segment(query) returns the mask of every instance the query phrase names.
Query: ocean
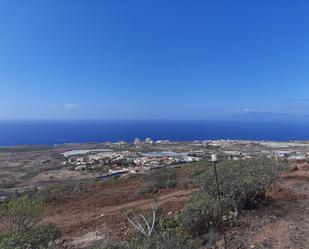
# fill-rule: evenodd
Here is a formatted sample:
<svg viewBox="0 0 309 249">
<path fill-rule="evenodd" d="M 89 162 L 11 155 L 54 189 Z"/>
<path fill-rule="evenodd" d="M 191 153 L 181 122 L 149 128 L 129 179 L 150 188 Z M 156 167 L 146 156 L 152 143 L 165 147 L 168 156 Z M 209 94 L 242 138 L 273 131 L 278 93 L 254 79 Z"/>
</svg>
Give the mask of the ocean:
<svg viewBox="0 0 309 249">
<path fill-rule="evenodd" d="M 155 140 L 187 141 L 198 140 L 227 139 L 260 140 L 286 141 L 291 140 L 309 140 L 309 122 L 267 122 L 245 121 L 186 121 L 138 120 L 132 121 L 124 120 L 113 120 L 59 121 L 0 121 L 0 146 L 29 145 L 50 145 L 68 143 L 119 141 L 133 141 L 135 137 L 142 139 L 149 137 Z"/>
</svg>

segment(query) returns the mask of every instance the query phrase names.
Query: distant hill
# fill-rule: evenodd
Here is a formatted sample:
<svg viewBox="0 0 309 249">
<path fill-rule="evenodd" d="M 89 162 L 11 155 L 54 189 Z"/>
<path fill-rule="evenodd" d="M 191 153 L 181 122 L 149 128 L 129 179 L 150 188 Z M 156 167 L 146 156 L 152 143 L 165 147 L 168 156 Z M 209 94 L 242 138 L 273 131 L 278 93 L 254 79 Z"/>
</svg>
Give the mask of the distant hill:
<svg viewBox="0 0 309 249">
<path fill-rule="evenodd" d="M 243 113 L 235 114 L 224 116 L 219 117 L 217 120 L 238 121 L 260 121 L 279 122 L 309 122 L 309 115 L 301 114 L 294 114 L 282 113 L 262 112 L 246 112 L 248 113 Z"/>
</svg>

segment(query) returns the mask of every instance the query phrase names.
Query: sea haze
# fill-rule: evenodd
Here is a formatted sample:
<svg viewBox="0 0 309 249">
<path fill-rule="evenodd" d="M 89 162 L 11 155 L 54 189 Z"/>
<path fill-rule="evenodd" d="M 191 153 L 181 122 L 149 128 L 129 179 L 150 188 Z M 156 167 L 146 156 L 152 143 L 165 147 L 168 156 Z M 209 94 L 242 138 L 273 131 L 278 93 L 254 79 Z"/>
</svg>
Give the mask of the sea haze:
<svg viewBox="0 0 309 249">
<path fill-rule="evenodd" d="M 272 140 L 276 141 L 295 140 L 309 140 L 309 122 L 285 122 L 231 121 L 184 121 L 140 120 L 136 121 L 120 120 L 99 120 L 93 121 L 89 120 L 87 121 L 0 121 L 0 146 L 25 145 L 48 145 L 77 142 L 102 142 L 109 141 L 114 142 L 122 140 L 127 141 L 132 141 L 137 137 L 143 139 L 147 137 L 157 140 L 167 139 L 175 141 L 186 141 L 210 139 L 233 139 L 256 140 Z"/>
</svg>

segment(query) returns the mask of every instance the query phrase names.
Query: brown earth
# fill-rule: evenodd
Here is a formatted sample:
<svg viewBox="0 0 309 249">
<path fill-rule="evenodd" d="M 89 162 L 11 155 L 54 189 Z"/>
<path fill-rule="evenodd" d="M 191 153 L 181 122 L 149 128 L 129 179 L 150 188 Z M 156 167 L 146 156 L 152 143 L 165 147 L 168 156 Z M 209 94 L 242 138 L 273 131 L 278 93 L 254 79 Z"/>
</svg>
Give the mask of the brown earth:
<svg viewBox="0 0 309 249">
<path fill-rule="evenodd" d="M 163 190 L 153 196 L 147 196 L 136 193 L 142 181 L 138 178 L 132 178 L 115 180 L 89 185 L 86 190 L 78 194 L 73 194 L 50 204 L 49 208 L 50 212 L 42 223 L 56 223 L 62 228 L 64 235 L 64 244 L 69 248 L 79 248 L 93 240 L 104 238 L 123 240 L 130 236 L 133 232 L 122 214 L 122 209 L 137 207 L 144 209 L 148 209 L 155 196 L 165 215 L 175 215 L 184 205 L 196 188 L 178 188 L 171 190 Z M 245 211 L 234 224 L 226 229 L 227 245 L 228 249 L 247 248 L 299 249 L 309 249 L 309 164 L 304 163 L 298 165 L 298 170 L 293 170 L 294 166 L 283 174 L 280 182 L 276 187 L 269 191 L 267 198 L 255 210 Z"/>
<path fill-rule="evenodd" d="M 138 208 L 147 210 L 155 200 L 159 202 L 159 205 L 162 210 L 163 214 L 173 215 L 182 208 L 193 192 L 199 190 L 195 188 L 185 189 L 187 188 L 179 188 L 168 190 L 161 190 L 156 195 L 148 196 L 138 194 L 138 190 L 142 180 L 138 178 L 130 178 L 126 179 L 113 180 L 87 186 L 86 190 L 78 194 L 74 194 L 56 202 L 50 203 L 49 210 L 49 214 L 44 219 L 42 224 L 53 223 L 59 225 L 62 229 L 64 236 L 65 243 L 69 248 L 77 243 L 82 235 L 86 237 L 90 234 L 93 234 L 93 239 L 106 238 L 118 240 L 122 240 L 130 236 L 133 231 L 128 225 L 123 213 L 124 209 Z M 76 245 L 77 248 L 84 244 L 81 240 L 81 244 Z"/>
<path fill-rule="evenodd" d="M 281 182 L 273 189 L 269 191 L 267 199 L 260 204 L 259 209 L 247 211 L 242 215 L 233 228 L 227 231 L 228 244 L 228 248 L 262 248 L 285 249 L 309 249 L 309 166 L 307 163 L 298 165 L 298 170 L 293 170 L 294 166 L 282 175 Z"/>
</svg>

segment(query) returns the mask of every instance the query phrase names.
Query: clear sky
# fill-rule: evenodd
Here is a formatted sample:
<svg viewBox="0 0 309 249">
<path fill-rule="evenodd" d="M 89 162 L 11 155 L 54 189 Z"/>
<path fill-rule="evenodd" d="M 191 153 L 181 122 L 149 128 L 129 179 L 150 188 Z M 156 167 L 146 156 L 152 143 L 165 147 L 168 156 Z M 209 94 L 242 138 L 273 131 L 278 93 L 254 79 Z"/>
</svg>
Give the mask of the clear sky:
<svg viewBox="0 0 309 249">
<path fill-rule="evenodd" d="M 103 118 L 146 119 L 150 118 L 187 119 L 204 119 L 236 115 L 263 113 L 275 113 L 303 116 L 309 114 L 309 1 L 287 0 L 186 0 L 122 0 L 0 0 L 0 119 L 15 118 Z"/>
</svg>

